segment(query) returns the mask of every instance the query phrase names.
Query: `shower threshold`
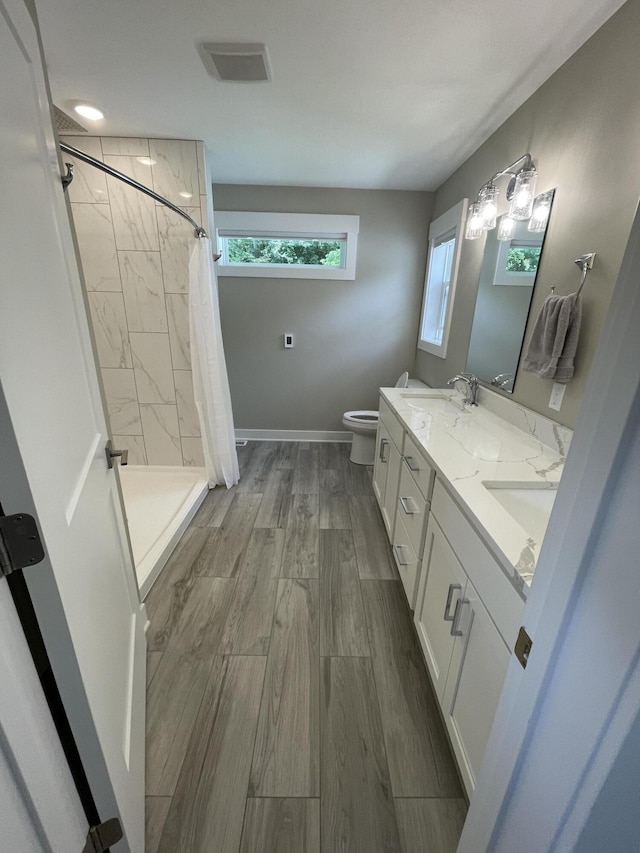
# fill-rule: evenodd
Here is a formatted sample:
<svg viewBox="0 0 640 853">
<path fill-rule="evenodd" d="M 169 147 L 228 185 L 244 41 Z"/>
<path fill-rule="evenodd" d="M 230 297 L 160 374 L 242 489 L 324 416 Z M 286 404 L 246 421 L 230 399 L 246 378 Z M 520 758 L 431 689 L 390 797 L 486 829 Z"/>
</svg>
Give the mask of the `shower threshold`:
<svg viewBox="0 0 640 853">
<path fill-rule="evenodd" d="M 120 478 L 140 595 L 143 600 L 153 585 L 208 492 L 206 473 L 204 468 L 159 466 L 128 466 L 120 469 Z"/>
</svg>

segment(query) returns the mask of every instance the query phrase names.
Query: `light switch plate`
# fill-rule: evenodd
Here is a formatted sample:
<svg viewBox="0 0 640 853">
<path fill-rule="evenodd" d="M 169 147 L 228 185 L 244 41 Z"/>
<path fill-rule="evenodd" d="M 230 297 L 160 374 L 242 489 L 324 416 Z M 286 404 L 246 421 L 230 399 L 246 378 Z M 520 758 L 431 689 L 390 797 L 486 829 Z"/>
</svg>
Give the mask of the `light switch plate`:
<svg viewBox="0 0 640 853">
<path fill-rule="evenodd" d="M 284 333 L 283 338 L 284 348 L 293 348 L 295 341 L 295 337 L 293 333 Z"/>
<path fill-rule="evenodd" d="M 561 407 L 566 388 L 566 384 L 554 383 L 553 384 L 549 401 L 549 408 L 559 411 Z"/>
</svg>

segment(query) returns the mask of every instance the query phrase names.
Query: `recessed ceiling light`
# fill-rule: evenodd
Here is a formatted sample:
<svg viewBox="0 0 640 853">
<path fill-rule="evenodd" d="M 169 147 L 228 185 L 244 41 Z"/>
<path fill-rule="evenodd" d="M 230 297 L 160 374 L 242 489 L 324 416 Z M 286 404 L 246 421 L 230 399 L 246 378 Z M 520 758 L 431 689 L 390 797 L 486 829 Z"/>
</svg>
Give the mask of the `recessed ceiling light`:
<svg viewBox="0 0 640 853">
<path fill-rule="evenodd" d="M 158 162 L 153 159 L 149 157 L 141 156 L 143 157 L 137 157 L 136 160 L 142 164 L 148 166 L 152 166 L 156 164 Z"/>
<path fill-rule="evenodd" d="M 183 192 L 179 192 L 179 195 L 184 198 L 187 199 L 189 199 L 193 197 L 193 194 L 185 191 L 181 191 Z"/>
<path fill-rule="evenodd" d="M 97 108 L 87 103 L 80 102 L 74 105 L 74 110 L 83 117 L 89 120 L 95 121 L 102 120 L 104 116 L 103 112 Z"/>
</svg>

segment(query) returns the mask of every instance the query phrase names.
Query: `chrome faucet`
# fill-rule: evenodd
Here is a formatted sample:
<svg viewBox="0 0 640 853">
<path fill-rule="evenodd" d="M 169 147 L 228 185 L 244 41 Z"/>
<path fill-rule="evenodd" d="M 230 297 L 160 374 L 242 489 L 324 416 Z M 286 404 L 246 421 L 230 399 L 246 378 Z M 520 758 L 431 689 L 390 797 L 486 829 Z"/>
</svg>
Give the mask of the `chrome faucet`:
<svg viewBox="0 0 640 853">
<path fill-rule="evenodd" d="M 470 373 L 459 373 L 450 379 L 447 384 L 452 386 L 456 381 L 460 380 L 466 383 L 467 387 L 467 394 L 463 401 L 464 404 L 471 406 L 478 406 L 477 397 L 479 385 L 477 377 Z"/>
</svg>

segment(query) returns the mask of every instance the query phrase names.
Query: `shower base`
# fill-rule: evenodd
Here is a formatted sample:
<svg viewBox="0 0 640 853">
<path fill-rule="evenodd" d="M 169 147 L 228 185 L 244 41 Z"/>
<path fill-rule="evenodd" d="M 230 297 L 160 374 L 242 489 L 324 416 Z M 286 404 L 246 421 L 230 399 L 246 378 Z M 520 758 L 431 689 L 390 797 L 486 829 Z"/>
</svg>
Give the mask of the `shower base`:
<svg viewBox="0 0 640 853">
<path fill-rule="evenodd" d="M 119 470 L 127 520 L 141 599 L 145 597 L 162 570 L 182 535 L 206 496 L 208 489 L 206 474 L 204 468 L 157 466 L 128 466 Z"/>
</svg>

